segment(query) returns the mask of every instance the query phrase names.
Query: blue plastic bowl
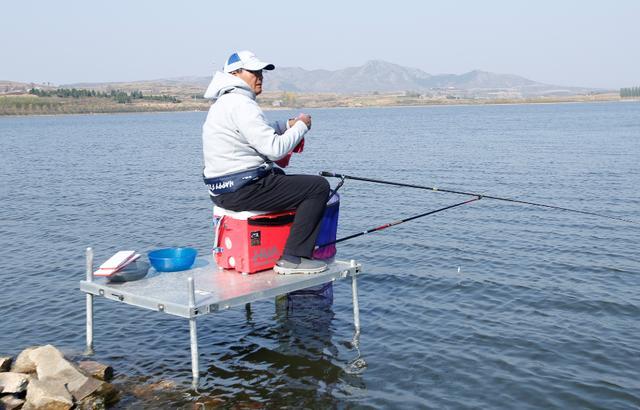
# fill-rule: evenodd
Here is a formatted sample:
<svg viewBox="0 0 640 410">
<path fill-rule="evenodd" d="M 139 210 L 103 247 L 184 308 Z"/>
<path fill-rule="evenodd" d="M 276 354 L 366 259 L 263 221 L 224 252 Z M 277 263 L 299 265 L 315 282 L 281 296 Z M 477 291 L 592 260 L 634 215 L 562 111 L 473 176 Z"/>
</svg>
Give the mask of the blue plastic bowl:
<svg viewBox="0 0 640 410">
<path fill-rule="evenodd" d="M 150 263 L 156 271 L 163 272 L 170 272 L 190 269 L 194 262 L 197 255 L 197 250 L 193 248 L 165 248 L 152 251 L 148 253 L 148 256 Z"/>
</svg>

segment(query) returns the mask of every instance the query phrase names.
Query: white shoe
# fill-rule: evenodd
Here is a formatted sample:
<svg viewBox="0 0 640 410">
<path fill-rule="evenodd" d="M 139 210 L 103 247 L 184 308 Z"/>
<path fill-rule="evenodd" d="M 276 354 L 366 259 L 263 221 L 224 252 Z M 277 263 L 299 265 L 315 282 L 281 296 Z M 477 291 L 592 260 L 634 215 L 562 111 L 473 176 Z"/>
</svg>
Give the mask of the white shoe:
<svg viewBox="0 0 640 410">
<path fill-rule="evenodd" d="M 327 264 L 321 261 L 304 258 L 301 258 L 301 262 L 297 264 L 283 259 L 278 260 L 275 265 L 273 269 L 276 273 L 285 275 L 290 274 L 311 274 L 323 272 L 327 269 Z"/>
</svg>

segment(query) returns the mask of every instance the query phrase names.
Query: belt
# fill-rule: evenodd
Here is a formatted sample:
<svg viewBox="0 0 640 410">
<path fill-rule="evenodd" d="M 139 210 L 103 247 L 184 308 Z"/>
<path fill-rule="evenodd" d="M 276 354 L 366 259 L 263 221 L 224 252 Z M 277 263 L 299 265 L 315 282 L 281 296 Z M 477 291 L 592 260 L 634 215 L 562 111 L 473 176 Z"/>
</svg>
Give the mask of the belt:
<svg viewBox="0 0 640 410">
<path fill-rule="evenodd" d="M 217 177 L 207 178 L 203 175 L 204 183 L 208 186 L 210 195 L 213 196 L 234 192 L 245 186 L 249 185 L 256 182 L 265 176 L 272 172 L 272 164 L 266 164 L 257 168 Z"/>
</svg>

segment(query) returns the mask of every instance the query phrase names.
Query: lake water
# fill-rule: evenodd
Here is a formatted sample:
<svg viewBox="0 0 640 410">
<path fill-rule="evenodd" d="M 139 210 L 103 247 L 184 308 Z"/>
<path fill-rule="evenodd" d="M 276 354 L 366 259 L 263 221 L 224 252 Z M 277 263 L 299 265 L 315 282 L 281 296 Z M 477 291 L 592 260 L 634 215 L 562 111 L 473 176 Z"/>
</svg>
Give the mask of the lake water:
<svg viewBox="0 0 640 410">
<path fill-rule="evenodd" d="M 191 390 L 188 321 L 96 298 L 95 306 L 95 359 L 113 365 L 124 396 L 116 408 L 192 408 L 198 402 L 208 407 L 375 408 L 585 408 L 627 409 L 640 407 L 640 225 L 485 199 L 342 243 L 337 250 L 339 259 L 356 259 L 365 266 L 359 283 L 362 332 L 359 348 L 367 367 L 355 372 L 348 365 L 358 354 L 352 347 L 353 321 L 349 281 L 335 283 L 333 305 L 317 301 L 282 312 L 271 300 L 253 304 L 250 315 L 242 308 L 198 319 L 202 384 L 200 394 Z M 98 264 L 119 249 L 149 250 L 169 246 L 194 246 L 204 255 L 212 248 L 211 205 L 201 180 L 201 129 L 206 113 L 163 113 L 80 116 L 0 118 L 0 249 L 2 286 L 0 290 L 0 353 L 16 354 L 26 346 L 53 343 L 74 358 L 84 349 L 85 299 L 77 285 L 84 277 L 84 248 L 93 246 Z M 640 220 L 640 103 L 476 106 L 309 110 L 315 120 L 303 154 L 294 156 L 288 173 L 334 172 L 516 198 Z M 461 196 L 347 180 L 341 191 L 339 237 L 464 200 Z M 268 117 L 287 118 L 292 112 L 270 111 Z"/>
</svg>

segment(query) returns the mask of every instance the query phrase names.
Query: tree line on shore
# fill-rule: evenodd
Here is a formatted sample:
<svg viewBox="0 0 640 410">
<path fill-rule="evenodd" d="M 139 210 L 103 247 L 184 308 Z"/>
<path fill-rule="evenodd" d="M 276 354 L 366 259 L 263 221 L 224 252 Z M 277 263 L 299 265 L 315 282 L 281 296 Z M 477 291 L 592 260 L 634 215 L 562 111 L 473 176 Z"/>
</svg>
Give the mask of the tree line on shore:
<svg viewBox="0 0 640 410">
<path fill-rule="evenodd" d="M 34 87 L 29 90 L 29 94 L 41 97 L 77 98 L 85 98 L 89 97 L 104 98 L 109 98 L 114 100 L 118 103 L 130 103 L 136 100 L 149 100 L 176 103 L 182 102 L 174 96 L 166 95 L 145 95 L 139 90 L 128 92 L 121 90 L 110 90 L 106 92 L 89 89 L 63 88 L 59 88 L 52 90 L 46 90 Z"/>
<path fill-rule="evenodd" d="M 620 96 L 621 98 L 634 97 L 640 97 L 640 86 L 636 87 L 622 88 L 620 90 Z"/>
</svg>

